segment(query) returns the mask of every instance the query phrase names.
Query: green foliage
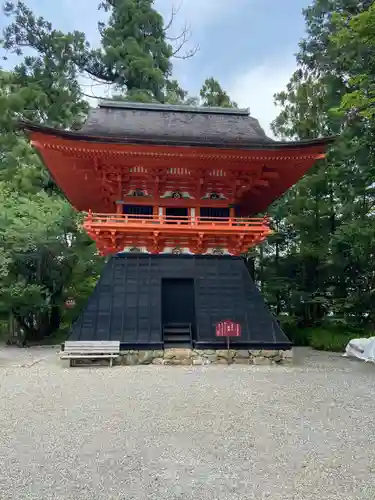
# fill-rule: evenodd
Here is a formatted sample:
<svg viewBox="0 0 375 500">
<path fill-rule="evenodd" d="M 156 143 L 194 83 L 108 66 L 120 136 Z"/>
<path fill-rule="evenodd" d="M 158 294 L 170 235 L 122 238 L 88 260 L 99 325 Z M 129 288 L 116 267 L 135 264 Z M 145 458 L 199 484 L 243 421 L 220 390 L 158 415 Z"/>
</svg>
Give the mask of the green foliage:
<svg viewBox="0 0 375 500">
<path fill-rule="evenodd" d="M 101 51 L 91 51 L 87 56 L 85 70 L 96 78 L 111 83 L 115 83 L 118 88 L 122 89 L 126 88 L 128 92 L 140 91 L 147 92 L 161 103 L 164 99 L 164 90 L 171 73 L 171 58 L 173 54 L 173 47 L 167 43 L 163 17 L 152 7 L 154 0 L 131 0 L 113 1 L 105 0 L 100 6 L 110 13 L 108 24 L 101 23 L 99 28 L 101 33 L 102 45 Z"/>
<path fill-rule="evenodd" d="M 0 284 L 0 312 L 5 313 L 10 312 L 17 320 L 27 342 L 41 339 L 53 333 L 60 325 L 63 314 L 62 309 L 64 301 L 70 290 L 72 280 L 93 272 L 97 263 L 93 250 L 93 245 L 78 227 L 76 214 L 66 201 L 57 195 L 51 195 L 41 192 L 32 196 L 15 191 L 3 184 L 0 188 L 0 240 L 1 244 L 0 263 L 1 267 Z"/>
<path fill-rule="evenodd" d="M 285 90 L 275 96 L 276 103 L 281 106 L 281 111 L 273 124 L 273 130 L 279 137 L 305 139 L 328 135 L 341 134 L 324 161 L 320 161 L 286 196 L 271 207 L 270 214 L 275 220 L 276 235 L 264 247 L 258 258 L 258 268 L 266 298 L 278 314 L 285 313 L 298 317 L 299 324 L 305 328 L 321 323 L 330 314 L 342 315 L 347 322 L 371 326 L 374 322 L 375 261 L 373 244 L 375 232 L 373 209 L 375 205 L 374 188 L 375 165 L 373 148 L 375 128 L 370 118 L 373 107 L 370 83 L 374 81 L 374 7 L 372 1 L 358 2 L 351 0 L 316 0 L 304 11 L 307 37 L 301 41 L 297 59 L 298 69 L 292 76 Z"/>
<path fill-rule="evenodd" d="M 309 331 L 309 343 L 312 348 L 319 350 L 335 352 L 344 352 L 345 348 L 348 343 L 353 337 L 350 333 L 339 333 L 335 331 L 326 330 L 321 328 L 317 328 Z"/>
<path fill-rule="evenodd" d="M 206 79 L 200 91 L 201 104 L 204 106 L 234 108 L 238 108 L 237 103 L 231 100 L 228 94 L 222 88 L 218 81 L 212 77 L 207 79 Z"/>
<path fill-rule="evenodd" d="M 374 106 L 375 102 L 375 84 L 373 76 L 375 72 L 375 4 L 371 3 L 366 10 L 361 11 L 354 15 L 349 12 L 336 12 L 332 19 L 337 31 L 331 35 L 330 40 L 333 46 L 336 50 L 338 60 L 343 68 L 348 68 L 350 76 L 348 80 L 348 90 L 342 98 L 341 104 L 337 111 L 344 113 L 349 121 L 353 120 L 357 115 L 370 120 L 375 116 Z M 345 51 L 340 49 L 345 46 Z"/>
<path fill-rule="evenodd" d="M 4 48 L 11 53 L 23 55 L 26 49 L 31 49 L 38 55 L 31 57 L 26 55 L 20 68 L 21 75 L 25 75 L 31 65 L 35 74 L 35 65 L 39 67 L 38 82 L 54 82 L 49 95 L 56 100 L 57 109 L 65 98 L 64 92 L 70 94 L 73 88 L 77 98 L 82 96 L 82 91 L 78 83 L 79 76 L 91 80 L 91 85 L 109 85 L 113 91 L 133 100 L 165 102 L 170 97 L 171 87 L 174 93 L 182 102 L 186 94 L 171 77 L 172 68 L 171 57 L 190 57 L 192 53 L 180 54 L 187 40 L 188 31 L 184 30 L 179 36 L 174 37 L 178 47 L 173 46 L 172 39 L 168 39 L 168 32 L 174 18 L 174 11 L 170 23 L 166 26 L 162 17 L 153 7 L 154 0 L 105 0 L 99 3 L 99 8 L 107 13 L 107 22 L 100 22 L 98 27 L 101 41 L 100 47 L 95 49 L 91 47 L 84 33 L 78 31 L 66 33 L 54 29 L 52 25 L 42 17 L 37 17 L 24 2 L 6 2 L 4 12 L 12 20 L 4 31 Z M 60 116 L 64 111 L 60 111 L 58 124 L 61 125 Z"/>
<path fill-rule="evenodd" d="M 280 326 L 295 346 L 309 346 L 315 349 L 334 352 L 344 352 L 349 341 L 354 338 L 366 338 L 372 336 L 367 330 L 358 326 L 354 326 L 342 321 L 327 319 L 320 324 L 307 328 L 302 325 L 298 317 L 282 316 L 279 319 Z"/>
<path fill-rule="evenodd" d="M 293 345 L 298 346 L 310 346 L 310 339 L 308 329 L 299 327 L 299 319 L 294 316 L 281 316 L 278 318 L 281 327 L 284 332 L 293 343 Z"/>
<path fill-rule="evenodd" d="M 358 328 L 352 328 L 344 324 L 336 325 L 328 323 L 322 326 L 310 329 L 307 333 L 309 340 L 309 345 L 315 349 L 334 352 L 344 352 L 347 345 L 352 338 L 367 338 L 374 335 L 366 331 Z"/>
</svg>

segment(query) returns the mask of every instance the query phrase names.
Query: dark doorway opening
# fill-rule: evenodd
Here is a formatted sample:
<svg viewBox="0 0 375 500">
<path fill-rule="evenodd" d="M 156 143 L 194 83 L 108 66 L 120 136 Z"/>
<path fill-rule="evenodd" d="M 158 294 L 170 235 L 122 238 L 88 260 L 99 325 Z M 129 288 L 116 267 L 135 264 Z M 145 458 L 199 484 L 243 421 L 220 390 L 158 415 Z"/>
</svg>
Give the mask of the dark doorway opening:
<svg viewBox="0 0 375 500">
<path fill-rule="evenodd" d="M 187 223 L 188 212 L 188 208 L 180 207 L 167 207 L 165 213 L 167 217 L 169 217 L 168 223 Z"/>
<path fill-rule="evenodd" d="M 191 347 L 194 336 L 195 328 L 195 314 L 194 283 L 194 279 L 181 279 L 162 279 L 162 324 L 164 347 L 168 348 L 174 346 Z"/>
<path fill-rule="evenodd" d="M 200 215 L 202 220 L 209 220 L 212 218 L 229 218 L 230 216 L 230 209 L 227 207 L 201 207 L 200 211 Z"/>
<path fill-rule="evenodd" d="M 148 218 L 152 216 L 153 214 L 153 206 L 133 205 L 123 205 L 123 213 L 130 216 L 134 215 L 135 216 L 139 216 L 136 218 L 141 218 L 141 216 L 145 216 Z"/>
</svg>

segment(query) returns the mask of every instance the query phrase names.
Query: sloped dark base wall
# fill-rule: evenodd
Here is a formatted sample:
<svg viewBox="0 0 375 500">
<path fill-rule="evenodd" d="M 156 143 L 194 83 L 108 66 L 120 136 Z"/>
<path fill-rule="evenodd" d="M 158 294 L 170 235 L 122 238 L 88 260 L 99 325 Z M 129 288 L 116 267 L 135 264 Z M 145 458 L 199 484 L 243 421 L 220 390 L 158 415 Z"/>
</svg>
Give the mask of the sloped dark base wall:
<svg viewBox="0 0 375 500">
<path fill-rule="evenodd" d="M 161 287 L 162 279 L 175 278 L 183 278 L 194 279 L 196 321 L 194 339 L 194 346 L 198 349 L 221 348 L 225 347 L 225 339 L 215 337 L 215 325 L 220 321 L 227 319 L 240 323 L 242 328 L 242 336 L 231 340 L 231 347 L 238 349 L 290 349 L 291 343 L 269 311 L 260 293 L 251 278 L 243 260 L 237 257 L 223 256 L 191 256 L 124 254 L 110 258 L 99 281 L 83 312 L 72 328 L 70 340 L 120 340 L 122 349 L 162 349 L 162 308 Z"/>
</svg>

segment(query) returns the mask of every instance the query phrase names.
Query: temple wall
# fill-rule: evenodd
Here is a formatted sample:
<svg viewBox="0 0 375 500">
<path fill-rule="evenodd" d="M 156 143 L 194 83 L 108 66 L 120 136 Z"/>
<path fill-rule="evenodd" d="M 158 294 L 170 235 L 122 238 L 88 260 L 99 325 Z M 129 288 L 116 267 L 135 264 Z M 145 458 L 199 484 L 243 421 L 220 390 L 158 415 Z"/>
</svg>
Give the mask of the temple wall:
<svg viewBox="0 0 375 500">
<path fill-rule="evenodd" d="M 262 296 L 253 281 L 243 259 L 237 257 L 150 255 L 125 254 L 114 257 L 108 261 L 94 290 L 81 314 L 74 323 L 69 337 L 69 341 L 90 341 L 119 340 L 123 350 L 152 350 L 174 347 L 202 349 L 226 349 L 225 338 L 216 336 L 216 325 L 227 318 L 241 325 L 241 336 L 230 339 L 231 348 L 239 350 L 253 349 L 274 350 L 291 348 L 291 343 L 267 307 Z M 168 340 L 164 340 L 164 327 L 173 324 L 189 325 L 188 338 L 174 340 L 171 336 L 182 333 L 167 334 Z"/>
</svg>

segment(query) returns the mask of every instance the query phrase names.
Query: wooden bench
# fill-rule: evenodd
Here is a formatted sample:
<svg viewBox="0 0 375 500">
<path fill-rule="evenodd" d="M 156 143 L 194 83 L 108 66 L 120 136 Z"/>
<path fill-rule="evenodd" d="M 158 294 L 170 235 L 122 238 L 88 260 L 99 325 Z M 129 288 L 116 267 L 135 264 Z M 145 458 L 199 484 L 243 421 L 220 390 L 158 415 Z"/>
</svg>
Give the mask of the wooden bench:
<svg viewBox="0 0 375 500">
<path fill-rule="evenodd" d="M 73 366 L 74 360 L 81 359 L 109 359 L 110 361 L 109 367 L 112 367 L 113 359 L 118 357 L 120 353 L 120 341 L 66 341 L 64 345 L 64 350 L 61 350 L 60 355 L 60 359 L 65 360 L 70 360 L 70 366 Z"/>
</svg>

